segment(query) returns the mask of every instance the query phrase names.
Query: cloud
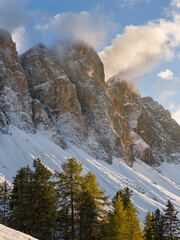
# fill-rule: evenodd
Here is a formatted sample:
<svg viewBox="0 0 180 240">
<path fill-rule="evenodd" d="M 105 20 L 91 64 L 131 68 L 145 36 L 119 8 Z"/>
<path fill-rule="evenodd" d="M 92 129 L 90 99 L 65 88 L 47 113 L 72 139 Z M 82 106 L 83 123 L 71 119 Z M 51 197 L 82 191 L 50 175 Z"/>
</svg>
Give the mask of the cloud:
<svg viewBox="0 0 180 240">
<path fill-rule="evenodd" d="M 176 112 L 172 114 L 172 118 L 174 118 L 180 125 L 180 107 Z"/>
<path fill-rule="evenodd" d="M 180 8 L 180 0 L 172 0 L 171 2 L 171 6 L 178 8 Z"/>
<path fill-rule="evenodd" d="M 178 46 L 180 46 L 180 14 L 177 14 L 177 12 L 171 12 L 172 20 L 160 19 L 156 21 L 149 21 L 146 25 L 140 26 L 132 26 L 134 25 L 127 26 L 122 34 L 118 34 L 114 40 L 113 39 L 111 45 L 104 48 L 103 51 L 99 52 L 99 55 L 105 66 L 105 71 L 106 79 L 120 72 L 125 78 L 134 79 L 146 73 L 159 64 L 161 60 L 170 60 L 174 55 L 174 49 Z"/>
<path fill-rule="evenodd" d="M 25 51 L 27 43 L 26 36 L 26 31 L 24 27 L 22 26 L 21 26 L 17 28 L 12 32 L 12 38 L 15 43 L 16 43 L 16 47 L 18 52 L 21 53 L 24 51 Z"/>
<path fill-rule="evenodd" d="M 174 73 L 169 69 L 164 70 L 166 71 L 161 71 L 161 72 L 157 74 L 161 79 L 168 80 L 172 80 L 174 75 Z"/>
<path fill-rule="evenodd" d="M 148 2 L 151 0 L 117 0 L 118 4 L 120 4 L 120 6 L 132 6 L 137 3 L 139 2 L 146 1 L 144 2 Z"/>
<path fill-rule="evenodd" d="M 165 101 L 168 97 L 176 95 L 176 91 L 172 90 L 165 90 L 163 91 L 162 91 L 159 97 L 159 100 Z"/>
<path fill-rule="evenodd" d="M 123 34 L 118 34 L 112 42 L 111 46 L 108 46 L 103 49 L 104 50 L 98 53 L 105 66 L 105 71 L 106 79 L 119 72 L 120 72 L 127 78 L 131 79 L 139 76 L 149 71 L 152 67 L 156 66 L 157 62 L 163 57 L 169 60 L 172 56 L 172 53 L 166 43 L 168 41 L 168 37 L 164 33 L 156 24 L 150 24 L 142 26 L 127 26 Z"/>
<path fill-rule="evenodd" d="M 48 41 L 51 42 L 59 41 L 64 42 L 72 41 L 77 41 L 81 40 L 91 44 L 96 49 L 104 47 L 109 33 L 115 29 L 116 24 L 111 21 L 103 16 L 95 13 L 93 14 L 83 11 L 78 14 L 71 12 L 60 13 L 49 19 L 48 23 L 41 25 L 36 25 L 35 28 L 47 37 L 47 33 L 49 37 Z"/>
<path fill-rule="evenodd" d="M 26 9 L 25 11 L 25 7 L 27 0 L 0 0 L 0 27 L 4 28 L 12 32 L 17 28 L 21 26 L 27 22 L 28 20 L 28 15 Z"/>
</svg>

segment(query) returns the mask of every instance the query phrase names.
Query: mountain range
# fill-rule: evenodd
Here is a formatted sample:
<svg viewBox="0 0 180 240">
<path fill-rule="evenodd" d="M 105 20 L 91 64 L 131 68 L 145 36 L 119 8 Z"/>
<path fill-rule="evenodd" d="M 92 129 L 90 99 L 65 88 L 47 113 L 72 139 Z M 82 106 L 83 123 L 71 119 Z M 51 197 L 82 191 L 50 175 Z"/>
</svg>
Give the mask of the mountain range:
<svg viewBox="0 0 180 240">
<path fill-rule="evenodd" d="M 118 74 L 105 81 L 104 72 L 104 67 L 96 51 L 86 43 L 80 42 L 65 46 L 57 45 L 54 49 L 50 50 L 42 44 L 38 44 L 19 56 L 16 50 L 16 45 L 12 40 L 11 35 L 5 30 L 1 28 L 0 33 L 0 163 L 1 181 L 5 178 L 11 181 L 16 172 L 19 168 L 28 164 L 31 166 L 33 158 L 39 157 L 50 169 L 61 169 L 61 164 L 68 156 L 74 156 L 85 165 L 85 171 L 90 170 L 96 174 L 102 188 L 111 196 L 122 187 L 130 186 L 134 193 L 133 200 L 143 217 L 147 210 L 164 206 L 167 199 L 171 198 L 176 207 L 180 208 L 180 181 L 178 173 L 180 169 L 180 126 L 171 116 L 170 112 L 150 97 L 142 97 L 134 84 L 124 79 Z"/>
</svg>

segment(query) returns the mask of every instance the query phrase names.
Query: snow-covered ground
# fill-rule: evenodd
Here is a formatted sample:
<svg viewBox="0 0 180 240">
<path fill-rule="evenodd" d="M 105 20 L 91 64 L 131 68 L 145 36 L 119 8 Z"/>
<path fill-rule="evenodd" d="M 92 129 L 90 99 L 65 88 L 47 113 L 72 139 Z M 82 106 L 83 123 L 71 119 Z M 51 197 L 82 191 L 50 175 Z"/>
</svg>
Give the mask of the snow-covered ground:
<svg viewBox="0 0 180 240">
<path fill-rule="evenodd" d="M 0 240 L 38 240 L 34 238 L 21 232 L 15 230 L 11 228 L 5 226 L 1 224 L 0 225 Z"/>
<path fill-rule="evenodd" d="M 28 134 L 20 130 L 15 127 L 11 127 L 12 135 L 6 135 L 0 134 L 0 181 L 4 181 L 4 177 L 8 180 L 12 181 L 15 175 L 17 170 L 24 166 L 32 166 L 33 160 L 35 158 L 40 158 L 43 163 L 49 168 L 53 170 L 55 169 L 59 171 L 61 170 L 61 165 L 68 157 L 74 157 L 83 164 L 84 172 L 91 171 L 96 175 L 102 189 L 104 189 L 107 195 L 111 198 L 114 196 L 117 191 L 128 186 L 133 191 L 133 195 L 132 199 L 138 210 L 140 219 L 143 221 L 148 210 L 153 211 L 157 208 L 164 209 L 166 202 L 169 198 L 175 206 L 175 207 L 180 213 L 180 165 L 170 164 L 165 163 L 156 170 L 153 168 L 140 161 L 135 162 L 132 168 L 128 167 L 122 159 L 117 159 L 115 158 L 112 165 L 100 160 L 95 159 L 80 149 L 71 144 L 68 144 L 68 149 L 63 150 L 40 133 L 34 134 Z"/>
</svg>

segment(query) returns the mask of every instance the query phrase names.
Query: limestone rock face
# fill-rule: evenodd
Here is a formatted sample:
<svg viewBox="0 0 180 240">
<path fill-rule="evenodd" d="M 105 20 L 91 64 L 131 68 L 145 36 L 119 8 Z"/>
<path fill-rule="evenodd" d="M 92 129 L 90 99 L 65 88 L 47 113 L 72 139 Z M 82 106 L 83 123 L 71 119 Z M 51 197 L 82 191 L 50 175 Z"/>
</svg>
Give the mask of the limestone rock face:
<svg viewBox="0 0 180 240">
<path fill-rule="evenodd" d="M 119 77 L 115 76 L 107 81 L 108 90 L 110 94 L 113 104 L 115 114 L 119 114 L 120 118 L 119 125 L 117 123 L 115 128 L 118 134 L 122 128 L 125 132 L 125 138 L 121 135 L 122 146 L 124 146 L 128 156 L 131 152 L 130 151 L 132 148 L 133 155 L 138 158 L 150 165 L 159 164 L 164 161 L 176 161 L 180 153 L 180 127 L 171 117 L 170 113 L 166 110 L 159 104 L 149 97 L 141 98 L 138 92 L 131 83 L 126 82 Z M 123 128 L 122 126 L 122 122 L 125 122 Z"/>
<path fill-rule="evenodd" d="M 46 112 L 42 107 L 41 103 L 37 99 L 33 99 L 33 118 L 36 129 L 41 132 L 45 135 L 49 137 L 50 139 L 51 140 L 64 149 L 66 148 L 66 144 L 63 139 L 58 128 L 55 126 L 49 118 Z"/>
<path fill-rule="evenodd" d="M 66 49 L 62 57 L 62 52 L 59 53 L 57 52 L 58 57 L 68 77 L 72 83 L 76 85 L 78 99 L 81 106 L 82 112 L 89 124 L 94 130 L 98 136 L 102 144 L 107 151 L 112 155 L 119 157 L 123 157 L 120 139 L 113 126 L 111 117 L 113 114 L 112 103 L 108 92 L 106 88 L 106 84 L 104 80 L 104 70 L 103 65 L 96 52 L 93 48 L 86 45 L 82 43 L 78 43 Z"/>
<path fill-rule="evenodd" d="M 27 81 L 23 73 L 23 70 L 19 61 L 17 52 L 16 51 L 15 43 L 13 42 L 11 37 L 9 33 L 4 29 L 0 29 L 0 88 L 0 108 L 1 112 L 5 115 L 8 122 L 28 132 L 35 132 L 34 126 L 32 118 L 32 103 L 30 95 L 28 90 L 28 86 Z"/>
<path fill-rule="evenodd" d="M 80 146 L 89 153 L 98 158 L 111 162 L 111 155 L 105 150 L 98 137 L 94 130 L 90 127 L 86 119 L 82 114 L 80 105 L 77 96 L 76 87 L 71 82 L 65 73 L 58 59 L 43 45 L 39 44 L 20 56 L 20 60 L 27 78 L 29 87 L 30 94 L 33 99 L 37 99 L 41 104 L 48 117 L 51 121 L 59 130 L 61 135 L 65 140 Z"/>
<path fill-rule="evenodd" d="M 172 119 L 169 111 L 164 109 L 164 107 L 149 97 L 141 98 L 142 106 L 143 104 L 141 116 L 139 117 L 138 122 L 137 132 L 148 144 L 151 148 L 156 163 L 160 163 L 164 161 L 172 161 L 176 162 L 180 155 L 180 127 L 176 121 Z M 143 129 L 147 129 L 143 133 Z"/>
</svg>

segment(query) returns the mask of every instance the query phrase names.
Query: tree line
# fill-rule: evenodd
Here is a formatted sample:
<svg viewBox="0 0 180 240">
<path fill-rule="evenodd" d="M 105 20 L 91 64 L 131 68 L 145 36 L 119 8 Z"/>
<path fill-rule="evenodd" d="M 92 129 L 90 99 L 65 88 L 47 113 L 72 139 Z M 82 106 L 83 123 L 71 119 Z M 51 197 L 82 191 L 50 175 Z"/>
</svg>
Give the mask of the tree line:
<svg viewBox="0 0 180 240">
<path fill-rule="evenodd" d="M 105 192 L 100 188 L 95 175 L 91 171 L 83 176 L 82 173 L 83 169 L 82 164 L 78 162 L 75 158 L 69 158 L 62 166 L 62 171 L 52 173 L 39 159 L 35 159 L 33 163 L 33 170 L 28 167 L 23 167 L 18 171 L 13 181 L 12 188 L 6 181 L 0 185 L 0 219 L 3 224 L 31 235 L 41 240 L 122 240 L 175 240 L 180 239 L 178 214 L 172 203 L 168 201 L 163 215 L 158 208 L 154 213 L 147 212 L 143 229 L 138 218 L 138 213 L 131 200 L 132 192 L 129 188 L 122 189 L 116 193 L 115 197 L 110 201 L 109 197 L 105 195 Z"/>
</svg>

